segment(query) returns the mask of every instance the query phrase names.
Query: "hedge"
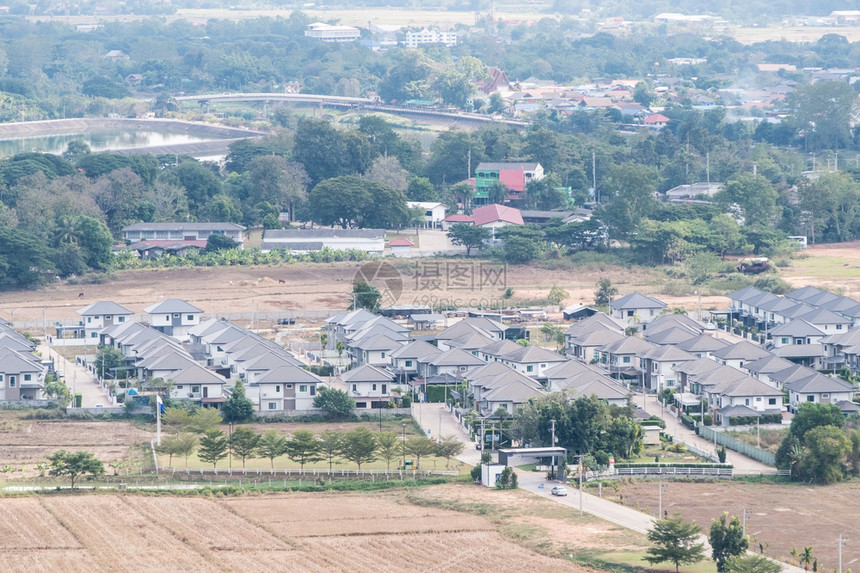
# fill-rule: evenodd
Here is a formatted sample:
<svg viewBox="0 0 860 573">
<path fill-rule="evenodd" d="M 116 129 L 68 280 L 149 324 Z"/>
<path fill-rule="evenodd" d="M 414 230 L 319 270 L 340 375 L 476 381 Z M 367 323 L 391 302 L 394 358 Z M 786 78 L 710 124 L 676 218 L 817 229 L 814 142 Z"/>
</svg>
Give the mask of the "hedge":
<svg viewBox="0 0 860 573">
<path fill-rule="evenodd" d="M 737 416 L 729 417 L 729 425 L 735 426 L 738 425 L 774 424 L 782 422 L 782 415 L 778 412 L 773 414 L 769 414 L 758 416 Z"/>
</svg>

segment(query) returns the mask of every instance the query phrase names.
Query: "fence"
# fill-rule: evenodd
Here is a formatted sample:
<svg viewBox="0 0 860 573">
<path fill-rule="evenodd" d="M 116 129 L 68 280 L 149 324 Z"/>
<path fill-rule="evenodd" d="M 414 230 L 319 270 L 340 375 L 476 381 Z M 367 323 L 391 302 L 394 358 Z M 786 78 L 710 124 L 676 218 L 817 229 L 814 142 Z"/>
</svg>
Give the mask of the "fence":
<svg viewBox="0 0 860 573">
<path fill-rule="evenodd" d="M 357 408 L 352 410 L 352 414 L 356 416 L 369 419 L 372 421 L 380 418 L 387 420 L 395 416 L 411 416 L 411 408 L 391 408 L 359 409 Z M 314 415 L 327 416 L 327 412 L 320 409 L 307 409 L 303 410 L 261 410 L 255 413 L 256 416 L 261 418 L 282 416 L 291 417 L 314 416 Z"/>
<path fill-rule="evenodd" d="M 640 466 L 638 467 L 631 467 L 615 468 L 616 475 L 621 476 L 651 476 L 674 477 L 688 477 L 693 476 L 726 478 L 731 479 L 733 476 L 733 468 L 729 466 L 725 467 L 700 467 L 652 466 Z"/>
<path fill-rule="evenodd" d="M 716 439 L 716 443 L 770 466 L 776 466 L 774 454 L 756 447 L 732 437 L 723 432 L 716 431 L 706 426 L 701 425 L 697 428 L 699 436 L 712 442 Z"/>
<path fill-rule="evenodd" d="M 166 473 L 187 475 L 214 476 L 227 476 L 240 475 L 244 477 L 251 476 L 262 478 L 274 477 L 285 478 L 293 477 L 314 479 L 321 478 L 337 478 L 384 477 L 388 479 L 410 479 L 444 476 L 459 476 L 459 470 L 395 470 L 373 469 L 334 469 L 330 471 L 326 469 L 263 469 L 233 468 L 229 469 L 205 468 L 180 468 L 169 466 L 165 466 L 158 469 L 158 474 Z"/>
</svg>

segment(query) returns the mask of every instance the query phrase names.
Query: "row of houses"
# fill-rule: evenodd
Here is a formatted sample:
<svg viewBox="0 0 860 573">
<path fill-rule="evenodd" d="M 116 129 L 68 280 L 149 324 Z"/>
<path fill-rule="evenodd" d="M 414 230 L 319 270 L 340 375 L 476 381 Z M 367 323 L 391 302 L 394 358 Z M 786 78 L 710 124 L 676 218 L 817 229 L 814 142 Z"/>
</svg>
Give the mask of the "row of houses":
<svg viewBox="0 0 860 573">
<path fill-rule="evenodd" d="M 156 388 L 164 388 L 172 399 L 190 401 L 205 407 L 219 408 L 229 397 L 235 380 L 245 381 L 247 395 L 261 412 L 311 410 L 318 387 L 325 384 L 322 379 L 306 370 L 304 364 L 280 345 L 225 320 L 212 319 L 202 320 L 202 310 L 182 300 L 168 299 L 146 308 L 144 317 L 135 317 L 132 311 L 112 301 L 101 301 L 78 310 L 82 317 L 82 333 L 89 339 L 95 338 L 99 344 L 121 350 L 124 364 L 116 369 L 115 377 L 137 378 L 140 382 Z"/>
<path fill-rule="evenodd" d="M 30 340 L 15 331 L 9 322 L 0 318 L 0 401 L 19 401 L 38 400 L 44 398 L 43 391 L 45 384 L 45 377 L 50 367 L 50 363 L 44 363 L 36 353 L 36 345 Z"/>
<path fill-rule="evenodd" d="M 467 385 L 467 394 L 461 397 L 482 416 L 491 415 L 501 407 L 513 413 L 528 400 L 552 391 L 565 390 L 573 396 L 593 394 L 612 403 L 625 404 L 633 387 L 653 392 L 673 391 L 679 407 L 697 412 L 706 409 L 725 425 L 732 418 L 779 414 L 786 409 L 794 411 L 804 402 L 837 404 L 845 413 L 860 410 L 854 400 L 855 386 L 837 377 L 820 373 L 803 353 L 779 353 L 781 347 L 765 347 L 747 340 L 735 342 L 719 337 L 717 329 L 682 314 L 666 314 L 666 303 L 636 292 L 611 302 L 609 315 L 596 312 L 572 324 L 565 333 L 565 355 L 533 344 L 524 346 L 515 342 L 523 330 L 483 317 L 464 318 L 434 335 L 411 336 L 407 327 L 395 321 L 360 310 L 336 315 L 327 322 L 329 345 L 344 344 L 349 359 L 363 379 L 372 372 L 379 391 L 399 386 L 421 390 L 432 384 Z M 834 335 L 828 341 L 828 351 L 848 353 L 853 364 L 860 364 L 860 329 Z M 349 371 L 343 377 L 351 394 L 362 397 L 361 386 L 351 387 Z M 374 397 L 377 403 L 394 398 L 380 393 Z"/>
</svg>

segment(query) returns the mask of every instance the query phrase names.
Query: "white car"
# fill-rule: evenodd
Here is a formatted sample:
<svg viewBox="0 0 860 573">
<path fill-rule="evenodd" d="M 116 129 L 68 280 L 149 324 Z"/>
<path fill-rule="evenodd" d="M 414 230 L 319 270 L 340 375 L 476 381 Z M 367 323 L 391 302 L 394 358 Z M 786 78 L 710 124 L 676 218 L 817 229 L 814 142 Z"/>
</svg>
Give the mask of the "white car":
<svg viewBox="0 0 860 573">
<path fill-rule="evenodd" d="M 556 486 L 551 489 L 551 494 L 555 496 L 566 496 L 569 494 L 568 493 L 567 489 L 563 486 Z"/>
</svg>

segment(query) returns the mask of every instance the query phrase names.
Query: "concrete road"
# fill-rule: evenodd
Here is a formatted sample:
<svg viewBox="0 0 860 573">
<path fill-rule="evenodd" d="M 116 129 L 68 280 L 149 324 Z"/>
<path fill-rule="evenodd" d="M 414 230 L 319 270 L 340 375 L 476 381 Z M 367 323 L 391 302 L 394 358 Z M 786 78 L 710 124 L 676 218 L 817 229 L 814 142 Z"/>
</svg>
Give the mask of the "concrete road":
<svg viewBox="0 0 860 573">
<path fill-rule="evenodd" d="M 470 465 L 480 464 L 481 452 L 475 449 L 476 442 L 472 441 L 464 428 L 459 424 L 451 413 L 440 403 L 412 403 L 412 416 L 421 426 L 424 431 L 430 438 L 435 440 L 442 436 L 453 436 L 459 439 L 464 445 L 463 451 L 456 459 Z"/>
<path fill-rule="evenodd" d="M 98 383 L 98 379 L 84 367 L 77 364 L 73 361 L 69 361 L 55 351 L 49 351 L 55 362 L 55 369 L 63 372 L 63 379 L 70 391 L 80 393 L 82 397 L 82 407 L 92 408 L 99 404 L 109 407 L 114 404 L 107 391 Z M 49 350 L 47 345 L 43 344 L 38 347 L 38 351 L 44 356 L 48 356 Z"/>
<path fill-rule="evenodd" d="M 663 408 L 654 395 L 648 395 L 645 400 L 645 409 L 648 413 L 662 418 L 666 423 L 665 433 L 672 435 L 676 441 L 691 445 L 703 451 L 715 454 L 716 448 L 714 444 L 700 437 L 693 431 L 684 426 L 674 413 L 667 408 Z M 753 473 L 776 474 L 776 469 L 732 450 L 727 450 L 726 462 L 733 465 L 735 469 L 741 473 Z M 643 403 L 642 395 L 640 394 L 634 397 L 634 404 L 641 407 Z"/>
</svg>

